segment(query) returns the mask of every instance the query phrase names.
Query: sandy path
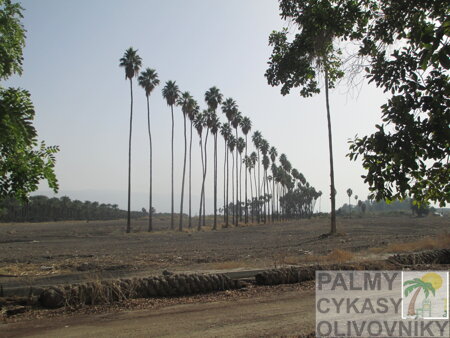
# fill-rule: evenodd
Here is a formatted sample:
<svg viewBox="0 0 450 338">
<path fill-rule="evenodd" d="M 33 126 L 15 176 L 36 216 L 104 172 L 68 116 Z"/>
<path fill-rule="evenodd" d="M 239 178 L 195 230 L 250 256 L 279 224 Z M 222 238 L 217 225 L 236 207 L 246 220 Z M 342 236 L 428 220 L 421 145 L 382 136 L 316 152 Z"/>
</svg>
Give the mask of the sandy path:
<svg viewBox="0 0 450 338">
<path fill-rule="evenodd" d="M 295 335 L 311 333 L 314 329 L 314 291 L 287 291 L 280 294 L 259 296 L 253 298 L 228 301 L 174 305 L 165 307 L 155 310 L 139 310 L 108 314 L 74 316 L 63 318 L 46 319 L 0 325 L 0 332 L 3 337 L 125 337 L 181 337 L 252 336 Z"/>
</svg>

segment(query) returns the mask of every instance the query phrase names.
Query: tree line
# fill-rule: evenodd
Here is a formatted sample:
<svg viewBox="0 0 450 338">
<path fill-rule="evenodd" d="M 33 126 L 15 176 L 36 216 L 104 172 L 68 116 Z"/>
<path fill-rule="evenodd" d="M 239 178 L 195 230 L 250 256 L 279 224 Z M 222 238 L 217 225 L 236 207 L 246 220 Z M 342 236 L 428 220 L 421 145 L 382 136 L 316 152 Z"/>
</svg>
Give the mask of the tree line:
<svg viewBox="0 0 450 338">
<path fill-rule="evenodd" d="M 73 200 L 66 196 L 50 198 L 42 195 L 37 195 L 29 198 L 26 203 L 11 197 L 0 200 L 0 222 L 36 222 L 51 221 L 74 220 L 103 220 L 122 219 L 127 216 L 127 210 L 120 210 L 117 204 L 106 204 L 97 202 Z M 148 214 L 144 208 L 142 211 L 135 211 L 131 212 L 131 218 L 139 218 Z"/>
<path fill-rule="evenodd" d="M 285 154 L 278 155 L 277 149 L 264 138 L 259 130 L 250 135 L 252 121 L 241 113 L 234 98 L 225 98 L 219 89 L 214 86 L 207 90 L 204 95 L 205 106 L 202 110 L 199 104 L 188 91 L 181 92 L 175 80 L 166 82 L 162 90 L 162 96 L 170 108 L 171 120 L 171 229 L 175 229 L 174 218 L 174 127 L 175 121 L 174 108 L 179 107 L 182 114 L 184 130 L 184 151 L 178 229 L 183 230 L 183 221 L 186 172 L 188 170 L 188 227 L 193 228 L 192 205 L 192 156 L 193 134 L 197 134 L 202 166 L 202 175 L 197 224 L 199 230 L 206 225 L 206 191 L 205 182 L 208 170 L 208 164 L 212 161 L 214 188 L 213 229 L 217 229 L 219 223 L 218 214 L 223 213 L 223 227 L 238 226 L 240 222 L 266 222 L 291 217 L 302 217 L 311 215 L 315 200 L 320 196 L 299 171 L 292 167 Z M 150 167 L 149 202 L 149 211 L 153 208 L 152 189 L 153 170 L 150 105 L 149 100 L 151 93 L 160 83 L 156 69 L 147 68 L 141 72 L 142 60 L 135 49 L 129 47 L 118 64 L 125 69 L 125 78 L 130 84 L 130 110 L 128 172 L 128 199 L 127 232 L 131 232 L 130 213 L 131 183 L 131 154 L 133 119 L 133 79 L 137 76 L 137 82 L 144 90 L 147 101 L 147 125 L 150 149 L 149 156 Z M 222 202 L 219 207 L 218 184 L 218 173 L 221 169 L 223 174 L 223 191 Z M 212 160 L 208 156 L 208 141 L 213 142 Z M 148 232 L 153 230 L 152 212 L 149 214 Z M 223 171 L 219 164 L 218 158 L 220 151 L 223 155 Z M 219 135 L 223 140 L 223 150 L 218 149 Z M 219 115 L 220 110 L 225 119 L 221 122 Z"/>
</svg>

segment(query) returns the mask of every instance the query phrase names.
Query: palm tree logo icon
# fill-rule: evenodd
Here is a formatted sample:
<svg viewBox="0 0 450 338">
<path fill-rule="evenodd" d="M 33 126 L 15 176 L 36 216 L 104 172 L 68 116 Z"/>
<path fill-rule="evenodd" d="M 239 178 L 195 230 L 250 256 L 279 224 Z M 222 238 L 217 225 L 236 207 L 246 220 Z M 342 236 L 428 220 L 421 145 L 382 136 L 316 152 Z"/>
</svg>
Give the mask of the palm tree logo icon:
<svg viewBox="0 0 450 338">
<path fill-rule="evenodd" d="M 431 306 L 430 293 L 434 298 L 436 291 L 442 287 L 443 281 L 442 277 L 438 273 L 430 272 L 425 274 L 420 278 L 416 278 L 408 280 L 403 283 L 404 289 L 404 294 L 405 298 L 415 290 L 415 291 L 409 303 L 407 315 L 410 316 L 422 317 L 427 311 L 431 318 Z M 422 308 L 416 308 L 416 304 L 417 298 L 422 289 L 425 297 L 422 303 Z"/>
</svg>

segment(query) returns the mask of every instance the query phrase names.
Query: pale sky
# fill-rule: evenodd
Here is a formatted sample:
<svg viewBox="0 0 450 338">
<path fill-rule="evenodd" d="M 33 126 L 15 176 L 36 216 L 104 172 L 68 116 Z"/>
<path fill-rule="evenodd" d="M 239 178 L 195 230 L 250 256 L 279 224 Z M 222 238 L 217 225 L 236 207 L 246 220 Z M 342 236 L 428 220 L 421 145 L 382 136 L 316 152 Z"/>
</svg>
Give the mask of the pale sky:
<svg viewBox="0 0 450 338">
<path fill-rule="evenodd" d="M 124 70 L 117 65 L 125 50 L 131 46 L 137 49 L 145 67 L 155 68 L 162 83 L 150 97 L 154 161 L 154 205 L 157 211 L 170 211 L 170 109 L 162 98 L 161 91 L 165 81 L 175 80 L 182 91 L 189 91 L 205 109 L 204 94 L 209 87 L 217 86 L 223 94 L 236 100 L 243 115 L 249 116 L 253 124 L 253 131 L 260 130 L 271 146 L 275 146 L 280 154 L 285 153 L 293 166 L 303 173 L 312 186 L 323 192 L 321 211 L 329 210 L 329 167 L 325 99 L 322 93 L 312 98 L 302 98 L 296 89 L 283 98 L 279 88 L 270 87 L 264 76 L 271 50 L 267 42 L 271 31 L 282 27 L 277 0 L 132 0 L 66 0 L 29 0 L 21 2 L 25 10 L 24 24 L 27 31 L 23 77 L 13 77 L 7 84 L 30 90 L 37 113 L 35 124 L 40 137 L 49 145 L 60 145 L 56 169 L 60 185 L 59 196 L 117 204 L 122 208 L 126 207 L 129 112 L 130 99 L 129 82 L 125 81 Z M 364 172 L 360 162 L 350 162 L 345 156 L 348 152 L 348 138 L 373 132 L 380 119 L 380 107 L 385 99 L 382 91 L 364 84 L 357 95 L 350 95 L 344 82 L 331 92 L 331 105 L 337 199 L 338 207 L 348 201 L 346 191 L 349 187 L 362 199 L 366 198 L 368 190 L 361 177 Z M 145 94 L 134 81 L 135 104 L 132 147 L 132 210 L 148 206 L 148 191 L 149 173 Z M 179 211 L 179 205 L 183 152 L 184 148 L 181 110 L 175 107 L 175 210 Z M 193 145 L 193 211 L 198 211 L 201 169 L 198 139 L 195 133 Z M 207 211 L 212 212 L 213 182 L 211 142 L 207 182 Z M 219 169 L 223 166 L 223 141 L 219 138 Z M 222 171 L 219 175 L 219 206 L 222 202 Z M 38 193 L 48 193 L 48 186 L 44 183 Z"/>
</svg>

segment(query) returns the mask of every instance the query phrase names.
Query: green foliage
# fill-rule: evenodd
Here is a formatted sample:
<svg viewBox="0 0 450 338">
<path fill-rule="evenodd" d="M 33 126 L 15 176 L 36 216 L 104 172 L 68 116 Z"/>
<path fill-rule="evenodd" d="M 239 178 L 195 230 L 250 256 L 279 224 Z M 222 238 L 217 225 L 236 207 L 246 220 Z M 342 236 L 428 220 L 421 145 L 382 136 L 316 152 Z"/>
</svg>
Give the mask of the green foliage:
<svg viewBox="0 0 450 338">
<path fill-rule="evenodd" d="M 22 52 L 25 45 L 25 30 L 21 22 L 23 8 L 17 3 L 12 3 L 11 0 L 0 0 L 0 79 L 5 79 L 16 73 L 21 75 L 22 71 L 23 54 Z"/>
<path fill-rule="evenodd" d="M 8 197 L 12 197 L 22 201 L 26 201 L 29 193 L 38 189 L 39 182 L 44 179 L 55 192 L 59 189 L 54 171 L 55 161 L 54 155 L 60 150 L 56 146 L 46 147 L 44 142 L 39 143 L 37 139 L 37 133 L 32 123 L 35 115 L 35 110 L 28 91 L 14 88 L 4 88 L 0 86 L 0 200 Z M 13 4 L 8 0 L 0 0 L 0 79 L 5 79 L 15 73 L 21 74 L 22 68 L 22 51 L 25 41 L 25 32 L 20 22 L 22 8 L 17 4 Z"/>
</svg>

